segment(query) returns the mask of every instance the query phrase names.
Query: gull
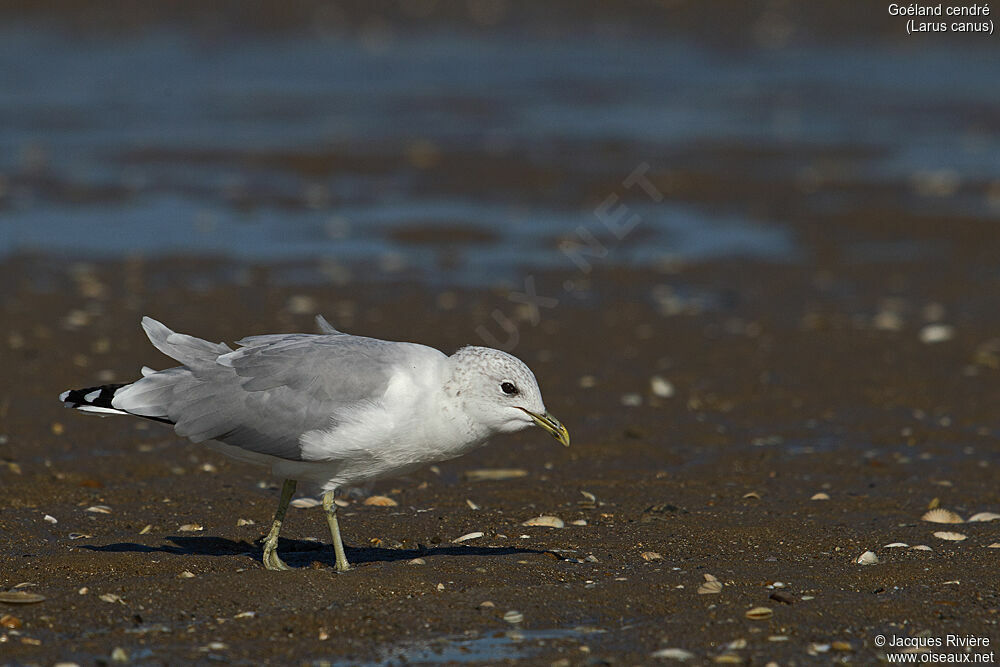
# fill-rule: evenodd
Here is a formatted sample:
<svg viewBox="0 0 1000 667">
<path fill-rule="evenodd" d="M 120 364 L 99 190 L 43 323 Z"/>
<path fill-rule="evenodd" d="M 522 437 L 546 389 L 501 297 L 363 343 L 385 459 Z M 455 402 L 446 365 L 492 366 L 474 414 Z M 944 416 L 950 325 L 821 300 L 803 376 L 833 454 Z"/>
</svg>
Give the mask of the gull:
<svg viewBox="0 0 1000 667">
<path fill-rule="evenodd" d="M 494 435 L 515 432 L 536 425 L 569 447 L 569 431 L 546 410 L 536 379 L 529 367 L 514 356 L 492 348 L 467 346 L 448 356 L 434 348 L 414 343 L 389 341 L 341 333 L 318 315 L 319 334 L 294 333 L 250 336 L 237 341 L 237 349 L 176 332 L 147 316 L 141 325 L 153 346 L 182 365 L 158 371 L 143 366 L 141 379 L 125 384 L 112 384 L 62 392 L 60 398 L 66 406 L 97 415 L 133 415 L 173 426 L 175 433 L 239 460 L 269 468 L 272 474 L 284 480 L 278 506 L 263 548 L 263 565 L 270 570 L 290 569 L 277 554 L 278 534 L 298 481 L 319 487 L 335 550 L 337 572 L 349 569 L 337 518 L 336 491 L 344 487 L 407 473 L 429 463 L 451 459 L 483 445 Z"/>
</svg>

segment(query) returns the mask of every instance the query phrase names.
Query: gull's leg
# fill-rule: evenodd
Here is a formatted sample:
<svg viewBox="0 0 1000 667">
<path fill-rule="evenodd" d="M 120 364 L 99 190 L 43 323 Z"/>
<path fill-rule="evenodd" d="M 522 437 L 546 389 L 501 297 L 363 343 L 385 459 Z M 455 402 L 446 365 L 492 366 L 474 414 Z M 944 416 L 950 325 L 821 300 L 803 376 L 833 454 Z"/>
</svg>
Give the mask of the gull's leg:
<svg viewBox="0 0 1000 667">
<path fill-rule="evenodd" d="M 278 505 L 271 528 L 264 544 L 263 559 L 264 566 L 270 570 L 286 570 L 290 569 L 278 556 L 276 551 L 280 529 L 290 501 L 296 488 L 296 480 L 286 479 L 283 484 Z"/>
<path fill-rule="evenodd" d="M 323 498 L 323 507 L 326 513 L 332 537 L 336 558 L 336 571 L 341 572 L 348 570 L 350 567 L 346 557 L 337 519 L 337 506 L 334 501 L 335 497 L 335 491 L 331 490 L 324 493 Z"/>
</svg>

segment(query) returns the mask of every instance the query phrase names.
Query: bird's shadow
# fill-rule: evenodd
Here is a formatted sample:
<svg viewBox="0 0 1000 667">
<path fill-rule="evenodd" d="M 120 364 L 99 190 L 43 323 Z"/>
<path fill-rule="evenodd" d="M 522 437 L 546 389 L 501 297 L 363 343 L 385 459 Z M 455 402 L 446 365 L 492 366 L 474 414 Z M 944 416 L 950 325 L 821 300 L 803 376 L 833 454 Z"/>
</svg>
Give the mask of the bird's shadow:
<svg viewBox="0 0 1000 667">
<path fill-rule="evenodd" d="M 262 546 L 245 541 L 237 541 L 211 536 L 167 536 L 166 540 L 172 543 L 153 546 L 127 542 L 103 545 L 79 545 L 84 549 L 97 552 L 114 553 L 163 553 L 179 555 L 231 556 L 244 555 L 262 563 Z M 438 556 L 473 556 L 482 557 L 548 553 L 543 550 L 512 547 L 491 547 L 456 545 L 424 547 L 413 549 L 392 549 L 377 547 L 352 547 L 344 545 L 349 562 L 353 565 L 368 563 L 391 562 Z M 291 567 L 307 567 L 315 561 L 333 565 L 335 558 L 332 546 L 320 542 L 279 538 L 278 554 Z"/>
</svg>

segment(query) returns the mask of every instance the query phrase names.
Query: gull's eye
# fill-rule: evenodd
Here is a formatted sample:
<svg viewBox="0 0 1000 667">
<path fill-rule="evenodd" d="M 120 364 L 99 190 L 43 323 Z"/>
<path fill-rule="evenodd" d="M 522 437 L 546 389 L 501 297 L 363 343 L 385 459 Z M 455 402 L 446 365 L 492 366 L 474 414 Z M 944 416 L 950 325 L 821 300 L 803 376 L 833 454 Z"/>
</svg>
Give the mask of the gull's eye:
<svg viewBox="0 0 1000 667">
<path fill-rule="evenodd" d="M 515 395 L 519 392 L 516 386 L 510 382 L 504 382 L 499 386 L 503 392 L 508 395 Z"/>
</svg>

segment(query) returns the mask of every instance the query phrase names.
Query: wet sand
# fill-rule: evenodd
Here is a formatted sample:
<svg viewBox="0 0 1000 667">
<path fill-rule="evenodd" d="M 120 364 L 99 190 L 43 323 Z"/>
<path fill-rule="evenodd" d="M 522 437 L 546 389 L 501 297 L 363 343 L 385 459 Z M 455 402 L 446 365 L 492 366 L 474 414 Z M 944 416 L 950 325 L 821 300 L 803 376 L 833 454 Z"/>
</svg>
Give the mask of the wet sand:
<svg viewBox="0 0 1000 667">
<path fill-rule="evenodd" d="M 207 261 L 156 260 L 81 266 L 33 257 L 0 264 L 3 314 L 0 471 L 4 502 L 0 589 L 20 585 L 47 598 L 36 605 L 0 605 L 20 627 L 0 630 L 2 663 L 108 662 L 118 647 L 135 664 L 198 662 L 321 664 L 441 662 L 552 664 L 647 664 L 658 649 L 684 648 L 695 664 L 717 659 L 756 664 L 871 663 L 881 656 L 874 636 L 968 634 L 998 640 L 997 522 L 939 526 L 920 518 L 935 503 L 963 515 L 1000 510 L 996 406 L 1000 393 L 1000 314 L 995 307 L 997 241 L 984 222 L 940 227 L 897 216 L 915 240 L 939 251 L 917 260 L 865 261 L 850 249 L 879 240 L 872 227 L 841 225 L 834 241 L 809 244 L 815 265 L 734 261 L 634 270 L 597 265 L 592 272 L 535 273 L 538 294 L 561 297 L 558 307 L 541 310 L 539 324 L 501 292 L 448 290 L 384 281 L 343 286 L 277 287 L 268 266 L 236 266 L 243 284 L 201 284 L 193 277 L 214 271 Z M 62 409 L 55 396 L 65 388 L 133 379 L 141 364 L 168 364 L 144 339 L 137 322 L 147 312 L 183 332 L 227 342 L 253 332 L 311 331 L 314 310 L 352 333 L 424 342 L 448 350 L 480 341 L 475 331 L 496 308 L 519 323 L 516 353 L 536 370 L 549 408 L 570 428 L 574 445 L 566 451 L 537 430 L 504 439 L 460 459 L 357 493 L 342 514 L 352 571 L 337 575 L 320 509 L 292 509 L 279 547 L 294 572 L 268 572 L 260 563 L 260 542 L 277 501 L 277 486 L 261 473 L 177 438 L 166 428 L 122 418 L 94 419 Z M 523 468 L 525 476 L 499 481 L 469 481 L 467 471 L 486 468 Z M 542 513 L 564 519 L 563 529 L 521 526 Z M 698 594 L 707 574 L 724 584 L 719 594 Z M 672 384 L 672 397 L 652 394 L 653 375 Z M 397 507 L 365 505 L 367 493 L 390 496 Z M 745 617 L 754 606 L 773 610 L 763 621 Z M 855 564 L 866 549 L 877 554 L 877 565 Z M 961 532 L 965 541 L 942 541 L 935 531 Z M 484 537 L 456 544 L 451 540 L 476 530 Z M 524 615 L 520 624 L 503 620 L 512 609 Z M 931 550 L 885 547 L 894 541 Z"/>
</svg>

